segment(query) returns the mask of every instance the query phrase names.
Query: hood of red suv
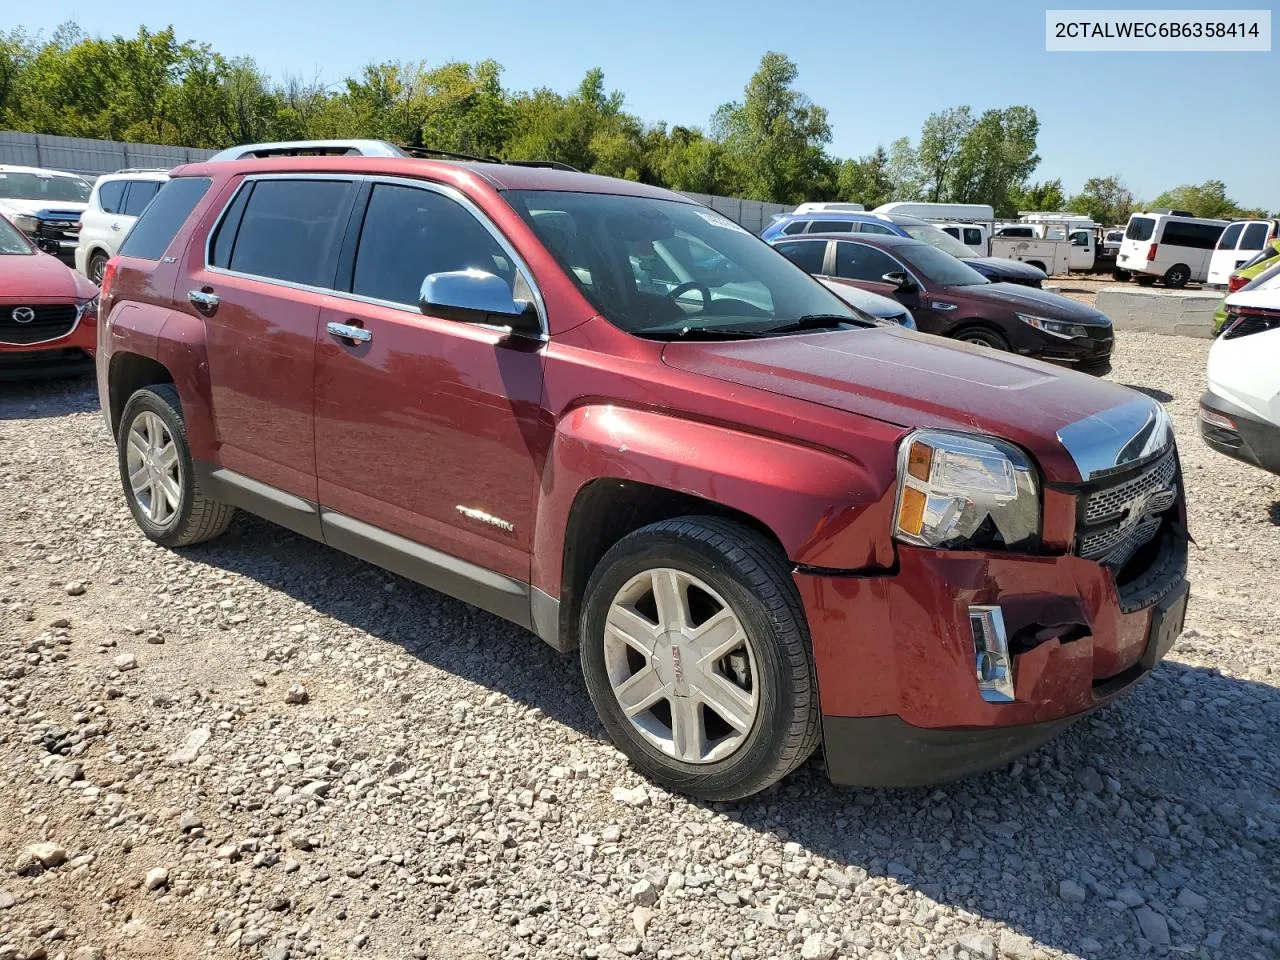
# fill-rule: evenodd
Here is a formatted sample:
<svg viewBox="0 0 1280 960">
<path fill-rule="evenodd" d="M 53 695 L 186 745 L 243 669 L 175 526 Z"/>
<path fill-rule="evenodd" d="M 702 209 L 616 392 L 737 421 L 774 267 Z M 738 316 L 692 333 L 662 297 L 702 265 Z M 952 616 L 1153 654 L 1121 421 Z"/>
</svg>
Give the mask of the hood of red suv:
<svg viewBox="0 0 1280 960">
<path fill-rule="evenodd" d="M 97 295 L 97 287 L 65 265 L 54 256 L 38 252 L 31 254 L 0 254 L 0 303 L 61 303 L 86 301 Z"/>
<path fill-rule="evenodd" d="M 663 361 L 676 368 L 723 381 L 804 400 L 910 428 L 933 427 L 991 435 L 1012 441 L 1034 455 L 1049 481 L 1076 483 L 1113 450 L 1118 463 L 1134 457 L 1134 410 L 1159 418 L 1158 405 L 1135 391 L 1073 371 L 1003 353 L 894 329 L 881 328 L 720 342 L 671 343 L 664 348 Z M 1089 466 L 1080 466 L 1082 437 L 1095 448 L 1088 451 Z M 1124 408 L 1128 416 L 1109 418 L 1106 414 Z"/>
</svg>

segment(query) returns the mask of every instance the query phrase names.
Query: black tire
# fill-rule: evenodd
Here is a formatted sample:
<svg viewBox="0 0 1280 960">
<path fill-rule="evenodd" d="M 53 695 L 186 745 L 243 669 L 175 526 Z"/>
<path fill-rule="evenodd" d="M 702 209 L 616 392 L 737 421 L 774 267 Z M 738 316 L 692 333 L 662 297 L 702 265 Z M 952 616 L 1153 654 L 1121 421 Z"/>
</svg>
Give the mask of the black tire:
<svg viewBox="0 0 1280 960">
<path fill-rule="evenodd" d="M 988 328 L 971 326 L 951 332 L 950 337 L 959 341 L 986 347 L 997 350 L 1008 352 L 1010 348 L 1008 341 L 999 333 Z"/>
<path fill-rule="evenodd" d="M 178 392 L 172 384 L 157 384 L 137 391 L 129 398 L 122 413 L 117 435 L 118 463 L 126 501 L 137 524 L 149 539 L 168 547 L 182 547 L 206 541 L 225 533 L 235 514 L 235 507 L 203 496 L 193 465 Z M 178 456 L 180 503 L 172 518 L 163 525 L 155 523 L 146 515 L 129 482 L 127 447 L 129 431 L 135 419 L 144 412 L 151 412 L 160 418 L 174 443 Z"/>
<path fill-rule="evenodd" d="M 86 266 L 88 278 L 97 285 L 101 286 L 103 275 L 109 258 L 104 252 L 99 250 L 92 253 Z"/>
<path fill-rule="evenodd" d="M 1113 270 L 1113 279 L 1117 282 L 1127 282 L 1131 279 L 1132 275 L 1129 271 L 1119 269 Z"/>
<path fill-rule="evenodd" d="M 1163 279 L 1166 287 L 1177 289 L 1184 287 L 1190 279 L 1191 275 L 1189 267 L 1184 264 L 1177 264 L 1169 268 L 1165 274 Z"/>
<path fill-rule="evenodd" d="M 1157 278 L 1148 274 L 1140 274 L 1135 277 L 1136 282 L 1141 286 L 1153 286 Z"/>
<path fill-rule="evenodd" d="M 631 533 L 612 547 L 599 562 L 589 581 L 581 621 L 580 657 L 588 691 L 604 726 L 614 742 L 644 775 L 668 789 L 710 801 L 738 800 L 764 790 L 799 767 L 813 752 L 821 739 L 817 682 L 806 618 L 784 554 L 761 534 L 739 523 L 718 517 L 697 516 L 659 522 Z M 756 660 L 758 715 L 743 744 L 728 757 L 709 763 L 687 763 L 663 753 L 640 735 L 622 710 L 610 684 L 604 653 L 605 618 L 614 598 L 628 581 L 646 570 L 664 567 L 682 570 L 705 582 L 724 598 L 747 632 Z"/>
<path fill-rule="evenodd" d="M 1045 264 L 1039 261 L 1027 261 L 1027 265 L 1034 267 L 1047 275 L 1049 274 Z"/>
</svg>

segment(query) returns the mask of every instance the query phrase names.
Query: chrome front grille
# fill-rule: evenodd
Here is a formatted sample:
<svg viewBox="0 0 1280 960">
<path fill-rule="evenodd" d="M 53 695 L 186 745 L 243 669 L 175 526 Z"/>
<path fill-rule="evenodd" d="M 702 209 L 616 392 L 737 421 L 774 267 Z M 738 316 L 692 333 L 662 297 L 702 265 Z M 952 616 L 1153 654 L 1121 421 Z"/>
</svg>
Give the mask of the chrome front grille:
<svg viewBox="0 0 1280 960">
<path fill-rule="evenodd" d="M 1080 555 L 1104 564 L 1116 570 L 1123 568 L 1140 548 L 1151 541 L 1159 531 L 1169 510 L 1175 506 L 1178 497 L 1176 452 L 1172 445 L 1162 456 L 1135 476 L 1087 494 L 1082 511 L 1082 525 L 1078 539 L 1078 551 Z"/>
</svg>

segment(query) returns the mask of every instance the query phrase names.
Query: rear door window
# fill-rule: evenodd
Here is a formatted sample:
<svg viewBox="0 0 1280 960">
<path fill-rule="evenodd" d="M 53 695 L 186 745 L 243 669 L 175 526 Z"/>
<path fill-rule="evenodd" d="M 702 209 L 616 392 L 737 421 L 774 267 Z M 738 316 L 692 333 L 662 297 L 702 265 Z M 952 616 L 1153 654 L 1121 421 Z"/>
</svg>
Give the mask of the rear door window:
<svg viewBox="0 0 1280 960">
<path fill-rule="evenodd" d="M 861 223 L 858 232 L 863 233 L 877 235 L 898 235 L 895 231 L 881 224 L 869 223 Z"/>
<path fill-rule="evenodd" d="M 177 178 L 166 183 L 130 231 L 120 249 L 120 255 L 150 260 L 160 259 L 192 211 L 208 190 L 212 180 L 207 178 Z"/>
<path fill-rule="evenodd" d="M 345 226 L 353 184 L 349 181 L 307 178 L 303 179 L 264 179 L 253 182 L 227 262 L 227 269 L 242 274 L 318 287 L 332 286 L 336 264 L 338 241 Z"/>
<path fill-rule="evenodd" d="M 1155 219 L 1147 217 L 1132 217 L 1128 225 L 1125 235 L 1127 240 L 1142 241 L 1147 241 L 1151 239 L 1156 223 Z"/>
<path fill-rule="evenodd" d="M 129 216 L 140 216 L 148 204 L 155 196 L 162 183 L 158 181 L 131 181 L 128 186 L 120 213 Z"/>
<path fill-rule="evenodd" d="M 363 297 L 417 307 L 423 281 L 429 274 L 476 269 L 501 277 L 516 292 L 516 267 L 493 235 L 464 206 L 433 190 L 381 183 L 374 185 L 362 226 L 355 259 L 352 292 Z"/>
<path fill-rule="evenodd" d="M 1239 246 L 1241 250 L 1249 251 L 1260 250 L 1265 246 L 1269 231 L 1269 224 L 1262 222 L 1249 223 L 1245 228 Z"/>
<path fill-rule="evenodd" d="M 812 274 L 822 274 L 827 242 L 819 240 L 808 240 L 806 241 L 791 241 L 777 244 L 776 249 L 781 253 L 806 272 Z"/>
<path fill-rule="evenodd" d="M 123 196 L 128 181 L 118 180 L 105 183 L 99 188 L 99 204 L 104 213 L 117 214 L 121 212 Z"/>
<path fill-rule="evenodd" d="M 1236 247 L 1245 224 L 1235 223 L 1227 227 L 1220 239 L 1218 245 L 1218 249 L 1223 250 L 1234 250 Z"/>
</svg>

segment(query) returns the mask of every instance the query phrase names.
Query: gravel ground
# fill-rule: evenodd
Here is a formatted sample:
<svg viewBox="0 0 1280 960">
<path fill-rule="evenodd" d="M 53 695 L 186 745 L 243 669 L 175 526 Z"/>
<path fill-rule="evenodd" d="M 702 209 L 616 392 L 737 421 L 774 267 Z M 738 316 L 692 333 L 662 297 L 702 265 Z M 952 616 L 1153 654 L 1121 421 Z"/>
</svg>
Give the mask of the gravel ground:
<svg viewBox="0 0 1280 960">
<path fill-rule="evenodd" d="M 138 957 L 513 957 L 893 958 L 1130 958 L 1146 954 L 1275 960 L 1280 951 L 1280 480 L 1211 453 L 1193 432 L 1208 342 L 1122 333 L 1114 376 L 1167 402 L 1182 443 L 1195 537 L 1189 629 L 1167 662 L 1135 692 L 1010 769 L 936 790 L 839 792 L 826 782 L 816 761 L 767 794 L 738 805 L 697 805 L 645 783 L 603 739 L 572 658 L 561 657 L 529 635 L 468 607 L 243 515 L 217 543 L 173 553 L 149 544 L 133 526 L 120 495 L 113 453 L 88 382 L 4 387 L 0 406 L 0 959 Z"/>
</svg>

